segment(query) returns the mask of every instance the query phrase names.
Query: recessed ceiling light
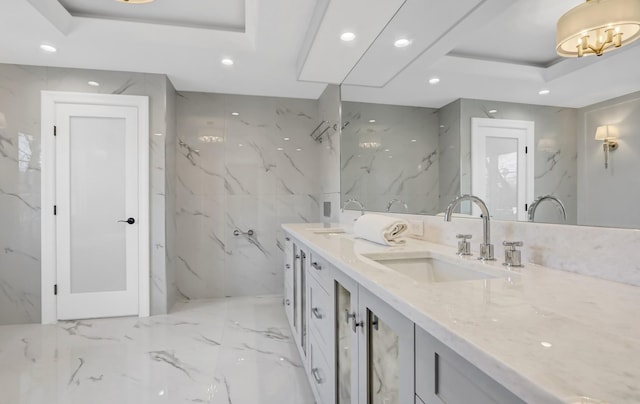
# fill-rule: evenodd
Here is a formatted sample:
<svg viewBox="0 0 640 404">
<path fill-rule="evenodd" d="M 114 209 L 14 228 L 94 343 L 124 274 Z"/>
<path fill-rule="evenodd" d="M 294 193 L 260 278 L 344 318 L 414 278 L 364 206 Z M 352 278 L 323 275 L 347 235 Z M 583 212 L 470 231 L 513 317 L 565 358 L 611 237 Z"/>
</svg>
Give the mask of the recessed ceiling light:
<svg viewBox="0 0 640 404">
<path fill-rule="evenodd" d="M 538 92 L 539 95 L 546 95 L 550 93 L 550 90 L 546 89 L 543 89 Z"/>
<path fill-rule="evenodd" d="M 282 151 L 285 150 L 281 147 L 278 147 L 277 149 L 278 151 Z"/>
<path fill-rule="evenodd" d="M 377 121 L 375 119 L 371 119 L 367 122 L 371 123 L 375 123 Z"/>
<path fill-rule="evenodd" d="M 300 148 L 296 148 L 296 152 L 297 150 L 298 152 L 303 150 Z"/>
<path fill-rule="evenodd" d="M 163 136 L 163 134 L 161 133 L 156 133 L 153 135 L 158 136 Z"/>
<path fill-rule="evenodd" d="M 411 139 L 411 142 L 417 142 L 417 140 L 415 139 Z"/>
<path fill-rule="evenodd" d="M 95 87 L 101 86 L 100 85 L 100 83 L 95 81 L 90 81 L 89 80 L 88 85 Z"/>
<path fill-rule="evenodd" d="M 121 3 L 130 4 L 141 4 L 150 3 L 154 1 L 155 0 L 114 0 Z"/>
<path fill-rule="evenodd" d="M 230 66 L 234 65 L 234 61 L 233 60 L 228 58 L 225 58 L 221 60 L 221 63 L 226 66 Z"/>
<path fill-rule="evenodd" d="M 231 115 L 234 116 L 239 116 L 239 113 L 237 112 L 232 112 Z"/>
<path fill-rule="evenodd" d="M 438 127 L 443 128 L 445 127 L 445 125 L 441 125 Z"/>
<path fill-rule="evenodd" d="M 394 46 L 398 48 L 403 48 L 409 46 L 412 42 L 411 40 L 404 38 L 400 38 L 402 39 L 399 39 L 394 42 Z"/>
<path fill-rule="evenodd" d="M 386 149 L 383 151 L 387 152 L 390 152 L 390 149 Z"/>
<path fill-rule="evenodd" d="M 552 347 L 552 344 L 548 342 L 544 341 L 542 341 L 541 344 L 543 347 L 548 348 Z"/>
<path fill-rule="evenodd" d="M 440 80 L 438 77 L 433 77 L 428 80 L 429 84 L 433 84 L 431 85 L 437 84 L 441 81 Z"/>
<path fill-rule="evenodd" d="M 43 51 L 51 53 L 55 53 L 57 50 L 54 46 L 46 44 L 41 44 L 40 47 Z"/>
<path fill-rule="evenodd" d="M 497 110 L 496 109 L 492 109 L 487 112 L 491 114 L 497 113 Z"/>
<path fill-rule="evenodd" d="M 356 35 L 354 33 L 350 32 L 346 32 L 342 34 L 341 33 L 340 39 L 343 41 L 348 42 L 353 41 L 356 37 Z"/>
<path fill-rule="evenodd" d="M 239 143 L 238 146 L 239 147 L 243 147 L 243 144 Z"/>
<path fill-rule="evenodd" d="M 288 137 L 283 138 L 284 141 L 288 141 L 291 139 Z"/>
</svg>

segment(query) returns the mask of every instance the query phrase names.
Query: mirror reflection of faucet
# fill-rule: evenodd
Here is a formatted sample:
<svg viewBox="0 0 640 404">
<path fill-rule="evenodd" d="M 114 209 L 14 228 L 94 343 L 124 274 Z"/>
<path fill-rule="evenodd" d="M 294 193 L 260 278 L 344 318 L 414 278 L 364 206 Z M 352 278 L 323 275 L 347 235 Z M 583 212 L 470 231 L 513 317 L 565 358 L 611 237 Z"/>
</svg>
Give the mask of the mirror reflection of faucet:
<svg viewBox="0 0 640 404">
<path fill-rule="evenodd" d="M 478 259 L 485 261 L 490 261 L 495 260 L 494 255 L 494 247 L 490 242 L 490 213 L 484 201 L 476 196 L 467 194 L 456 197 L 446 208 L 444 217 L 445 221 L 450 222 L 452 218 L 454 209 L 463 201 L 470 201 L 478 205 L 482 213 L 483 229 L 483 241 L 480 245 L 480 256 Z"/>
<path fill-rule="evenodd" d="M 362 202 L 355 198 L 352 198 L 344 202 L 341 212 L 344 213 L 345 210 L 347 206 L 351 204 L 355 204 L 358 205 L 361 211 L 361 216 L 364 215 L 364 206 Z M 354 221 L 356 220 L 355 218 Z"/>
<path fill-rule="evenodd" d="M 534 222 L 535 216 L 535 212 L 538 207 L 540 203 L 546 200 L 552 201 L 559 209 L 564 223 L 567 219 L 566 212 L 564 205 L 557 197 L 550 195 L 543 195 L 536 198 L 531 204 L 528 208 L 528 221 Z"/>
<path fill-rule="evenodd" d="M 396 198 L 395 198 L 391 200 L 390 200 L 387 206 L 386 211 L 386 212 L 390 212 L 391 207 L 396 203 L 400 203 L 403 205 L 405 213 L 406 212 L 408 212 L 408 207 L 407 203 L 400 199 Z"/>
</svg>

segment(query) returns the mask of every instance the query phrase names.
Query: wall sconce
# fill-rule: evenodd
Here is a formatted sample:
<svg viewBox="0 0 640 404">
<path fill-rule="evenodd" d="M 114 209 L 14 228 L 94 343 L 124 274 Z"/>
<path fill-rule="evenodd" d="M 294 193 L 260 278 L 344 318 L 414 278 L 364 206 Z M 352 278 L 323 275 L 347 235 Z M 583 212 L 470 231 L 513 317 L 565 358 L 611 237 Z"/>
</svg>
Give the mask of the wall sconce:
<svg viewBox="0 0 640 404">
<path fill-rule="evenodd" d="M 617 138 L 618 136 L 618 127 L 611 125 L 605 125 L 597 127 L 595 136 L 595 140 L 603 140 L 603 149 L 605 157 L 605 169 L 608 168 L 608 157 L 609 151 L 617 150 L 618 146 Z"/>
</svg>

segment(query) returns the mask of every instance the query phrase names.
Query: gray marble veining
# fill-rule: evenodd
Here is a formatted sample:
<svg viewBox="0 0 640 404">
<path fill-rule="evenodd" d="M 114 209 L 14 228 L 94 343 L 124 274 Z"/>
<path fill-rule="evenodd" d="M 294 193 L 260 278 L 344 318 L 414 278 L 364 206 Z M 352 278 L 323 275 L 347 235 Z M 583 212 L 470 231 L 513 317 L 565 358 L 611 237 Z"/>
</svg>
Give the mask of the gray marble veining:
<svg viewBox="0 0 640 404">
<path fill-rule="evenodd" d="M 239 296 L 282 292 L 282 241 L 281 222 L 318 221 L 320 209 L 317 198 L 309 196 L 317 194 L 321 186 L 318 177 L 319 161 L 314 157 L 323 150 L 323 145 L 317 144 L 308 135 L 317 123 L 318 105 L 317 101 L 202 93 L 181 93 L 177 99 L 178 134 L 176 219 L 177 229 L 177 283 L 180 293 L 190 298 Z M 243 231 L 254 230 L 253 237 L 233 236 L 236 229 Z"/>
<path fill-rule="evenodd" d="M 141 319 L 135 317 L 61 322 L 56 325 L 20 325 L 0 326 L 0 359 L 4 365 L 0 370 L 0 404 L 22 403 L 27 404 L 85 402 L 100 403 L 174 403 L 185 402 L 218 404 L 241 403 L 270 404 L 312 404 L 314 400 L 282 308 L 282 296 L 255 297 L 178 302 L 171 314 Z"/>
</svg>

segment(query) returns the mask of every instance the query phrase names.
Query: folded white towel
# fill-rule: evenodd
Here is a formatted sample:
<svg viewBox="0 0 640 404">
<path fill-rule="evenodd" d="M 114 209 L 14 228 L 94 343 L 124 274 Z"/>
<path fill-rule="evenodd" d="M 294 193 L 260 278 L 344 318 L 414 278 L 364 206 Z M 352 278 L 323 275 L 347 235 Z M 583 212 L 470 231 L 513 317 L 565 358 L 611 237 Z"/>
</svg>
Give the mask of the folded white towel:
<svg viewBox="0 0 640 404">
<path fill-rule="evenodd" d="M 354 232 L 355 236 L 361 238 L 381 244 L 388 245 L 398 245 L 406 243 L 406 240 L 400 239 L 402 233 L 406 231 L 408 227 L 408 223 L 404 220 L 382 215 L 370 214 L 366 214 L 359 217 L 354 224 Z"/>
</svg>

